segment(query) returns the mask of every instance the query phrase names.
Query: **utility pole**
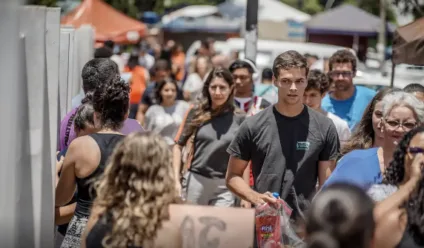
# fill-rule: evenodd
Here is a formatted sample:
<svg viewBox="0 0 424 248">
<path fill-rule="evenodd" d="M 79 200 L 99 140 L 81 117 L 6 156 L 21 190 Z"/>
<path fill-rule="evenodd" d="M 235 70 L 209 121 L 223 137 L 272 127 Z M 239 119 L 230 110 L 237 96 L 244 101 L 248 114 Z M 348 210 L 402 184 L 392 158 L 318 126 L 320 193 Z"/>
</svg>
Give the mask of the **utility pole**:
<svg viewBox="0 0 424 248">
<path fill-rule="evenodd" d="M 245 45 L 245 58 L 250 60 L 256 63 L 257 48 L 258 30 L 257 31 L 258 25 L 258 16 L 259 0 L 247 0 L 246 15 L 246 22 Z"/>
<path fill-rule="evenodd" d="M 383 74 L 384 72 L 385 64 L 385 60 L 386 40 L 386 0 L 380 0 L 380 17 L 381 23 L 379 31 L 378 39 L 377 50 L 379 54 L 381 64 L 380 65 L 380 69 Z"/>
</svg>

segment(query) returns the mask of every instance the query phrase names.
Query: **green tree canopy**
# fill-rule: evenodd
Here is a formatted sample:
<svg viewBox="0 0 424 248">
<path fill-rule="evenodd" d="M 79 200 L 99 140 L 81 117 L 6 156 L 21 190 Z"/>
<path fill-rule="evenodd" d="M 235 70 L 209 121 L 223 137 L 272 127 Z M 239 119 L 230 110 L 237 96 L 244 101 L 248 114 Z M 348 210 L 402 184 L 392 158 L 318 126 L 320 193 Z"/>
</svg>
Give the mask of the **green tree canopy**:
<svg viewBox="0 0 424 248">
<path fill-rule="evenodd" d="M 392 0 L 395 5 L 401 8 L 403 14 L 412 14 L 416 19 L 420 18 L 424 16 L 424 4 L 422 1 L 414 0 Z"/>
<path fill-rule="evenodd" d="M 57 0 L 32 0 L 28 1 L 28 4 L 33 5 L 42 5 L 50 7 L 56 7 Z"/>
</svg>

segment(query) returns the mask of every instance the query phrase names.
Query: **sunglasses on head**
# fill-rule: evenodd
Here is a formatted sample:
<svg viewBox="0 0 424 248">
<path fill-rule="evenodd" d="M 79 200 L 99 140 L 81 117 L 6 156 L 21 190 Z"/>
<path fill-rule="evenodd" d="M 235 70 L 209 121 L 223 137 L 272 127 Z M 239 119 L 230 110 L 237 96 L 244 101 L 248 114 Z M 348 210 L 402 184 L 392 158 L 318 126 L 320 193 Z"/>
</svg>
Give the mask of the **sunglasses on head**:
<svg viewBox="0 0 424 248">
<path fill-rule="evenodd" d="M 424 153 L 424 149 L 419 147 L 409 147 L 408 150 L 408 152 L 415 155 L 420 153 Z"/>
</svg>

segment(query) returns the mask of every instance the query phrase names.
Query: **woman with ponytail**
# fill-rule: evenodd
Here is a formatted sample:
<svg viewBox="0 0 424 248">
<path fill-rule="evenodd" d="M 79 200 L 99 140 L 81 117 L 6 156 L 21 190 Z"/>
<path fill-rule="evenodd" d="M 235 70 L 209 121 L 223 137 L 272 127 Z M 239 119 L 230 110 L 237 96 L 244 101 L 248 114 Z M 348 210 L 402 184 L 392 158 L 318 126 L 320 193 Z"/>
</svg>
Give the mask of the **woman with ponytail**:
<svg viewBox="0 0 424 248">
<path fill-rule="evenodd" d="M 306 232 L 307 236 L 306 240 L 308 248 L 372 248 L 374 229 L 375 225 L 373 215 L 373 211 L 374 205 L 372 200 L 361 188 L 348 184 L 335 183 L 329 186 L 316 196 L 308 212 L 306 220 Z"/>
</svg>

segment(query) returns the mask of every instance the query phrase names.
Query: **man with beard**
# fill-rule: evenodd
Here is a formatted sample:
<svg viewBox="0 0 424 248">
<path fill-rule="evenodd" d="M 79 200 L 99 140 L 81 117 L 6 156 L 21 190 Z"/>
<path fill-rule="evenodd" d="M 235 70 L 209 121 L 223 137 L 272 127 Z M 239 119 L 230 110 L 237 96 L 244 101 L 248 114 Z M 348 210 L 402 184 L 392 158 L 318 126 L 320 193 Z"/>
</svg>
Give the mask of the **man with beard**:
<svg viewBox="0 0 424 248">
<path fill-rule="evenodd" d="M 357 86 L 353 84 L 353 78 L 355 78 L 357 62 L 356 57 L 348 50 L 340 50 L 332 55 L 329 60 L 329 76 L 334 83 L 334 90 L 322 99 L 322 106 L 323 110 L 329 112 L 338 116 L 347 122 L 351 130 L 355 129 L 356 124 L 361 120 L 364 110 L 376 93 L 374 90 L 361 86 Z"/>
</svg>

